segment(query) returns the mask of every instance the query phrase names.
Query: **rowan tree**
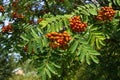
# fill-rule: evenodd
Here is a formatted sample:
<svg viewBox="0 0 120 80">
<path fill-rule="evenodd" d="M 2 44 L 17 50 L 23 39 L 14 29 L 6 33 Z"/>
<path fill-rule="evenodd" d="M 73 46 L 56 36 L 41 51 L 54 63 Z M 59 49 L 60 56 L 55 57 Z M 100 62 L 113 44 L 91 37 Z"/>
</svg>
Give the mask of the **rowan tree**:
<svg viewBox="0 0 120 80">
<path fill-rule="evenodd" d="M 1 47 L 0 52 L 3 54 L 13 52 L 20 53 L 23 57 L 22 62 L 28 59 L 32 59 L 32 61 L 35 65 L 42 80 L 70 80 L 75 79 L 76 71 L 80 70 L 82 65 L 86 67 L 84 68 L 88 68 L 86 72 L 88 71 L 89 77 L 85 78 L 80 76 L 83 80 L 89 80 L 92 78 L 93 80 L 100 79 L 104 80 L 109 79 L 117 80 L 120 76 L 119 70 L 120 68 L 119 62 L 120 63 L 119 55 L 120 37 L 119 39 L 120 31 L 120 13 L 119 9 L 120 5 L 120 0 L 102 0 L 104 1 L 97 0 L 98 3 L 93 2 L 88 4 L 83 0 L 28 0 L 10 0 L 8 4 L 6 4 L 1 2 L 0 9 L 1 15 L 2 13 L 1 20 L 1 26 L 2 26 L 0 35 L 1 43 Z M 3 25 L 4 19 L 10 20 L 8 25 Z M 102 75 L 101 70 L 105 70 L 104 71 Z M 91 72 L 92 69 L 95 72 Z M 85 73 L 80 73 L 83 74 Z"/>
</svg>

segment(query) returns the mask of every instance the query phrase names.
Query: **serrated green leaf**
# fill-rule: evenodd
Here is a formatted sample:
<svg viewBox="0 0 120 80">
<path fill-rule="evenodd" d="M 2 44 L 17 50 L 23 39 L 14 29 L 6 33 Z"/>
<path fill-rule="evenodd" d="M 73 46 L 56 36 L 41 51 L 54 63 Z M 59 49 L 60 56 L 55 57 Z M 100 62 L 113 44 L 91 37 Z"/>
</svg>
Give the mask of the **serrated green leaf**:
<svg viewBox="0 0 120 80">
<path fill-rule="evenodd" d="M 84 54 L 83 49 L 81 49 L 81 53 L 79 59 L 82 63 L 83 62 L 85 58 L 85 52 Z"/>
<path fill-rule="evenodd" d="M 58 32 L 60 31 L 59 25 L 60 26 L 58 21 L 56 21 L 55 24 L 55 31 Z"/>
<path fill-rule="evenodd" d="M 82 8 L 80 7 L 76 7 L 79 9 L 77 10 L 82 10 Z"/>
<path fill-rule="evenodd" d="M 80 45 L 78 49 L 77 55 L 78 57 L 81 53 L 81 47 Z"/>
<path fill-rule="evenodd" d="M 33 28 L 31 28 L 32 33 L 30 34 L 35 38 L 39 38 L 38 34 L 37 34 Z"/>
<path fill-rule="evenodd" d="M 39 23 L 41 27 L 41 29 L 45 28 L 48 23 L 47 21 L 41 21 L 43 22 Z"/>
<path fill-rule="evenodd" d="M 53 68 L 54 67 L 49 64 L 46 64 L 46 67 L 54 74 L 58 74 L 54 71 L 56 70 Z"/>
<path fill-rule="evenodd" d="M 86 53 L 86 61 L 89 66 L 90 64 L 90 58 L 89 53 Z"/>
<path fill-rule="evenodd" d="M 91 46 L 94 46 L 95 41 L 95 37 L 93 35 L 90 40 L 91 42 L 90 41 Z"/>
<path fill-rule="evenodd" d="M 33 47 L 31 40 L 28 44 L 28 52 L 31 53 L 32 51 L 32 45 Z"/>
<path fill-rule="evenodd" d="M 44 35 L 41 40 L 42 40 L 43 47 L 47 47 L 48 46 L 48 42 L 46 37 Z"/>
<path fill-rule="evenodd" d="M 105 46 L 105 43 L 101 40 L 99 40 L 99 43 L 103 46 Z"/>
<path fill-rule="evenodd" d="M 120 5 L 120 0 L 116 0 L 116 2 L 118 5 L 119 7 Z"/>
<path fill-rule="evenodd" d="M 99 40 L 97 38 L 95 42 L 96 42 L 96 46 L 99 50 L 100 48 Z"/>
<path fill-rule="evenodd" d="M 51 24 L 50 28 L 53 33 L 55 31 L 54 27 L 55 29 L 55 23 L 54 22 L 52 23 Z"/>
<path fill-rule="evenodd" d="M 116 0 L 113 0 L 113 2 L 116 6 L 117 4 Z"/>
<path fill-rule="evenodd" d="M 38 53 L 37 49 L 37 45 L 35 41 L 33 44 L 33 51 L 36 53 Z"/>
<path fill-rule="evenodd" d="M 51 25 L 49 23 L 47 26 L 47 32 L 52 32 L 51 27 Z"/>
<path fill-rule="evenodd" d="M 89 54 L 97 56 L 98 55 L 100 55 L 100 53 L 96 52 L 98 51 L 92 50 Z"/>
<path fill-rule="evenodd" d="M 22 39 L 29 42 L 29 39 L 24 35 L 26 34 L 24 34 L 20 36 Z"/>
<path fill-rule="evenodd" d="M 95 4 L 89 4 L 91 8 L 95 8 L 94 9 L 96 8 Z"/>
<path fill-rule="evenodd" d="M 77 41 L 73 42 L 73 43 L 70 48 L 71 53 L 74 53 L 78 46 L 78 41 Z"/>
<path fill-rule="evenodd" d="M 43 32 L 38 26 L 37 29 L 40 33 L 41 34 L 43 34 Z"/>
<path fill-rule="evenodd" d="M 86 10 L 82 10 L 81 13 L 85 15 L 90 16 L 90 15 Z"/>
<path fill-rule="evenodd" d="M 93 15 L 97 15 L 97 10 L 95 9 L 88 9 L 88 12 Z"/>
<path fill-rule="evenodd" d="M 43 52 L 43 44 L 42 39 L 39 39 L 38 46 L 41 52 Z"/>
<path fill-rule="evenodd" d="M 42 80 L 46 80 L 46 75 L 44 70 L 42 74 L 41 73 L 42 79 Z"/>
<path fill-rule="evenodd" d="M 98 63 L 99 63 L 99 59 L 95 56 L 92 55 L 90 56 L 93 61 L 93 62 Z"/>
<path fill-rule="evenodd" d="M 29 42 L 23 41 L 22 43 L 18 44 L 19 47 L 23 47 Z"/>
<path fill-rule="evenodd" d="M 45 68 L 45 72 L 46 72 L 49 78 L 51 78 L 51 74 L 49 70 Z"/>
<path fill-rule="evenodd" d="M 63 24 L 62 20 L 59 20 L 59 29 L 60 31 L 62 26 L 63 28 Z"/>
<path fill-rule="evenodd" d="M 79 10 L 74 10 L 74 12 L 78 14 L 79 12 Z"/>
<path fill-rule="evenodd" d="M 63 21 L 66 28 L 68 26 L 67 19 L 65 18 L 63 18 Z"/>
<path fill-rule="evenodd" d="M 53 65 L 57 68 L 61 68 L 62 67 L 58 65 L 52 62 L 51 61 L 52 65 Z"/>
</svg>

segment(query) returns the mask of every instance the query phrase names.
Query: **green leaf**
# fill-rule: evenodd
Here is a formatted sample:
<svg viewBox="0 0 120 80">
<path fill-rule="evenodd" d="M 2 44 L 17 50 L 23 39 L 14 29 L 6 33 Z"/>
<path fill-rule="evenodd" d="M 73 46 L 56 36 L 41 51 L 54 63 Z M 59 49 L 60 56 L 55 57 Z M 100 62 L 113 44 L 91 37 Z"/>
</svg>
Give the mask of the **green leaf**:
<svg viewBox="0 0 120 80">
<path fill-rule="evenodd" d="M 43 33 L 43 31 L 39 28 L 41 27 L 37 27 L 37 29 L 42 35 Z"/>
<path fill-rule="evenodd" d="M 99 63 L 99 59 L 95 56 L 91 55 L 90 57 L 92 58 L 93 62 L 98 63 Z"/>
<path fill-rule="evenodd" d="M 53 74 L 57 74 L 55 71 L 55 70 L 51 64 L 46 64 L 46 66 Z"/>
<path fill-rule="evenodd" d="M 52 62 L 51 61 L 52 65 L 53 65 L 57 68 L 61 68 L 62 67 L 58 65 Z"/>
<path fill-rule="evenodd" d="M 18 45 L 19 47 L 23 47 L 29 42 L 24 41 L 19 44 Z"/>
<path fill-rule="evenodd" d="M 22 34 L 20 37 L 24 40 L 29 42 L 29 39 L 24 35 L 26 34 Z"/>
<path fill-rule="evenodd" d="M 95 9 L 88 9 L 88 12 L 93 15 L 97 15 L 97 10 Z"/>
<path fill-rule="evenodd" d="M 74 53 L 77 48 L 79 43 L 77 42 L 79 41 L 75 41 L 75 43 L 74 41 L 70 48 L 71 53 Z"/>
<path fill-rule="evenodd" d="M 90 57 L 88 52 L 86 55 L 86 61 L 89 66 L 90 64 Z"/>
<path fill-rule="evenodd" d="M 32 33 L 30 34 L 35 38 L 39 38 L 38 34 L 37 34 L 33 28 L 31 28 Z"/>
<path fill-rule="evenodd" d="M 66 28 L 68 25 L 67 19 L 65 18 L 63 18 L 63 21 Z"/>
<path fill-rule="evenodd" d="M 51 25 L 49 23 L 47 26 L 47 32 L 51 32 L 52 30 L 51 29 Z"/>
<path fill-rule="evenodd" d="M 81 13 L 87 16 L 91 16 L 90 15 L 86 10 L 82 10 Z"/>
<path fill-rule="evenodd" d="M 100 49 L 99 40 L 97 38 L 95 42 L 96 42 L 96 46 L 99 50 Z"/>
<path fill-rule="evenodd" d="M 84 54 L 83 49 L 81 49 L 81 54 L 79 58 L 80 61 L 83 62 L 85 57 L 85 52 Z"/>
<path fill-rule="evenodd" d="M 116 0 L 113 0 L 113 2 L 116 6 L 117 4 Z"/>
<path fill-rule="evenodd" d="M 96 52 L 98 51 L 92 50 L 91 51 L 89 54 L 97 56 L 98 55 L 100 55 L 100 53 Z"/>
<path fill-rule="evenodd" d="M 51 24 L 50 28 L 53 33 L 55 30 L 55 23 L 54 22 L 52 23 Z"/>
<path fill-rule="evenodd" d="M 32 49 L 33 46 L 31 40 L 28 44 L 28 52 L 31 53 L 33 48 Z"/>
<path fill-rule="evenodd" d="M 60 26 L 58 21 L 55 22 L 55 27 L 54 28 L 56 32 L 59 32 L 60 30 L 59 26 Z"/>
<path fill-rule="evenodd" d="M 49 45 L 46 37 L 44 35 L 41 40 L 42 40 L 43 47 L 47 47 Z"/>
<path fill-rule="evenodd" d="M 41 29 L 45 28 L 46 26 L 47 24 L 48 26 L 48 22 L 46 21 L 42 21 L 40 24 L 41 27 L 42 25 Z"/>
<path fill-rule="evenodd" d="M 44 70 L 41 75 L 42 76 L 42 80 L 46 80 L 46 75 Z"/>
<path fill-rule="evenodd" d="M 33 51 L 36 53 L 38 53 L 37 49 L 37 45 L 35 41 L 33 44 Z"/>
<path fill-rule="evenodd" d="M 81 47 L 80 45 L 78 49 L 77 55 L 78 57 L 81 53 Z"/>
<path fill-rule="evenodd" d="M 45 72 L 46 72 L 49 78 L 51 78 L 51 74 L 49 70 L 45 68 Z"/>
<path fill-rule="evenodd" d="M 40 38 L 38 42 L 37 41 L 38 45 L 38 46 L 41 52 L 43 52 L 43 42 L 41 38 Z"/>
<path fill-rule="evenodd" d="M 119 7 L 120 5 L 120 0 L 116 0 L 116 2 L 118 5 Z"/>
</svg>

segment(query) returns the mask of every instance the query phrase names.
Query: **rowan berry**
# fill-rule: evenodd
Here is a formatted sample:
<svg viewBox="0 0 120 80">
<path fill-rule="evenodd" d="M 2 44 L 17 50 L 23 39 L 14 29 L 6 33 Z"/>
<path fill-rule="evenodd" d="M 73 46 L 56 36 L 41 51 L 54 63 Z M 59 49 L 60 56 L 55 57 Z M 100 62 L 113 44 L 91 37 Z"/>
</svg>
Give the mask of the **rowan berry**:
<svg viewBox="0 0 120 80">
<path fill-rule="evenodd" d="M 70 29 L 71 27 L 72 31 L 77 32 L 82 32 L 86 29 L 87 25 L 88 24 L 84 22 L 82 23 L 79 16 L 75 16 L 73 17 L 69 20 L 70 22 Z"/>
<path fill-rule="evenodd" d="M 61 47 L 59 48 L 63 49 L 61 48 L 67 46 L 69 41 L 71 40 L 71 38 L 69 34 L 65 31 L 60 33 L 56 32 L 53 32 L 46 34 L 46 37 L 50 40 L 50 44 L 49 45 L 53 48 Z M 64 48 L 64 49 L 65 49 L 66 48 Z"/>
<path fill-rule="evenodd" d="M 1 4 L 0 6 L 0 12 L 4 12 L 5 11 L 3 6 Z"/>
<path fill-rule="evenodd" d="M 8 32 L 12 32 L 13 29 L 12 28 L 11 24 L 6 25 L 8 26 L 3 26 L 2 29 L 2 33 Z"/>
<path fill-rule="evenodd" d="M 98 11 L 98 16 L 97 14 L 96 19 L 103 21 L 105 21 L 110 20 L 110 22 L 113 18 L 116 12 L 115 13 L 115 9 L 114 11 L 112 7 L 110 7 L 104 6 L 106 7 L 102 7 L 101 10 Z"/>
</svg>

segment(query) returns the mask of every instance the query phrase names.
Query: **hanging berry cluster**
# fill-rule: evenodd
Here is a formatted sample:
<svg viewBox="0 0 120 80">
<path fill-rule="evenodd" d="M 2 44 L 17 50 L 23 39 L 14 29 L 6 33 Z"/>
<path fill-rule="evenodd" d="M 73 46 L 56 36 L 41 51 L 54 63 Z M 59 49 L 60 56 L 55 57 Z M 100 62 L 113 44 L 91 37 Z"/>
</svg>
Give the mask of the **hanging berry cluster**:
<svg viewBox="0 0 120 80">
<path fill-rule="evenodd" d="M 18 11 L 19 5 L 18 7 L 19 0 L 14 0 L 12 3 L 12 7 L 13 11 Z"/>
<path fill-rule="evenodd" d="M 114 18 L 115 12 L 112 7 L 110 7 L 104 6 L 106 7 L 102 7 L 101 10 L 98 11 L 98 14 L 96 18 L 99 20 L 105 21 L 110 20 L 112 20 L 113 16 Z"/>
<path fill-rule="evenodd" d="M 14 0 L 12 3 L 13 8 L 14 7 L 17 7 L 18 5 L 19 0 Z"/>
<path fill-rule="evenodd" d="M 59 48 L 64 49 L 65 49 L 66 46 L 68 46 L 68 43 L 71 39 L 70 35 L 65 31 L 61 33 L 55 32 L 48 33 L 47 35 L 46 35 L 49 40 L 50 38 L 51 43 L 50 41 L 50 46 L 53 48 L 61 47 Z"/>
<path fill-rule="evenodd" d="M 77 32 L 82 32 L 86 29 L 87 25 L 85 22 L 81 22 L 80 17 L 79 16 L 75 16 L 71 18 L 70 21 L 70 29 L 71 27 L 72 31 Z"/>
<path fill-rule="evenodd" d="M 1 4 L 0 7 L 0 12 L 4 12 L 4 8 Z"/>
<path fill-rule="evenodd" d="M 21 14 L 16 13 L 18 12 L 13 12 L 12 14 L 12 18 L 16 18 L 23 19 L 25 17 Z"/>
<path fill-rule="evenodd" d="M 6 25 L 8 26 L 3 26 L 2 29 L 2 33 L 8 32 L 12 32 L 12 28 L 11 24 Z"/>
</svg>

